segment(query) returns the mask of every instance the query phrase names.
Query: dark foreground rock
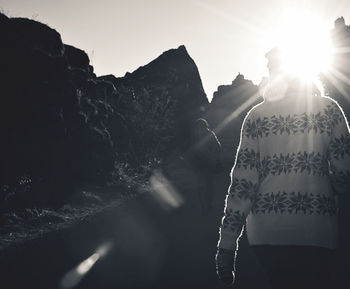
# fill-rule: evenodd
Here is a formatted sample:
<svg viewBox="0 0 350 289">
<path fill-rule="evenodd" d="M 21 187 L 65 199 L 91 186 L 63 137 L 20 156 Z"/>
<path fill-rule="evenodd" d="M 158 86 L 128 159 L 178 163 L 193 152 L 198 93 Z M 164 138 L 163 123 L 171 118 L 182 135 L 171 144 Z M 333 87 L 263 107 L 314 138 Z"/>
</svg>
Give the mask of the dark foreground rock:
<svg viewBox="0 0 350 289">
<path fill-rule="evenodd" d="M 59 33 L 46 25 L 26 18 L 8 18 L 2 14 L 0 24 L 2 39 L 0 64 L 1 94 L 0 123 L 1 123 L 2 139 L 0 150 L 0 168 L 1 172 L 0 181 L 2 192 L 2 201 L 8 200 L 7 206 L 26 206 L 33 201 L 38 202 L 45 199 L 53 202 L 83 183 L 93 184 L 103 183 L 112 172 L 115 158 L 112 141 L 106 126 L 114 109 L 107 103 L 100 100 L 106 98 L 101 87 L 105 85 L 102 81 L 94 80 L 86 53 L 79 49 L 63 44 Z M 16 192 L 16 197 L 11 199 L 6 191 Z M 94 88 L 97 94 L 90 93 Z"/>
</svg>

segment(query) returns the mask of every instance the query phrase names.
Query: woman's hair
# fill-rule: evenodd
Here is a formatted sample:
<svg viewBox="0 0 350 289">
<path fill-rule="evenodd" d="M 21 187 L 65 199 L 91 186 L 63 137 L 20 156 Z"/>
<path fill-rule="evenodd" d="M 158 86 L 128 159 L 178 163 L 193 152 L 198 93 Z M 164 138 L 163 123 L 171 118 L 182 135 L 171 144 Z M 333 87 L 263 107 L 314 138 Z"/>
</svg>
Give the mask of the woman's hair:
<svg viewBox="0 0 350 289">
<path fill-rule="evenodd" d="M 269 83 L 266 88 L 264 92 L 263 96 L 265 100 L 272 101 L 281 99 L 285 97 L 294 96 L 325 96 L 324 90 L 324 86 L 323 88 L 321 81 L 317 80 L 312 82 L 307 82 L 299 77 L 293 76 L 287 76 L 285 75 Z"/>
</svg>

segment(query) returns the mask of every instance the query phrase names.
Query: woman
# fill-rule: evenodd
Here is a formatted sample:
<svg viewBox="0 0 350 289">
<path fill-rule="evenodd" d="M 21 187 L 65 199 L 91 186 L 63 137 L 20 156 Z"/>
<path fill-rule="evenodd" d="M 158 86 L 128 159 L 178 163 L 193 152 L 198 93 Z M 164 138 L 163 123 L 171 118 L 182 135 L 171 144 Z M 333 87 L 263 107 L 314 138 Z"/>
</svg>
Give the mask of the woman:
<svg viewBox="0 0 350 289">
<path fill-rule="evenodd" d="M 348 124 L 341 109 L 334 100 L 321 96 L 299 82 L 283 75 L 280 53 L 276 48 L 266 54 L 270 76 L 269 83 L 264 95 L 264 102 L 254 107 L 247 115 L 242 126 L 240 143 L 234 167 L 231 172 L 231 183 L 226 199 L 225 214 L 222 221 L 216 259 L 219 278 L 226 284 L 234 283 L 234 266 L 238 242 L 245 224 L 248 240 L 269 277 L 273 288 L 326 288 L 330 273 L 333 250 L 338 246 L 337 208 L 336 203 L 337 195 L 344 193 L 349 185 L 350 173 L 350 140 Z"/>
</svg>

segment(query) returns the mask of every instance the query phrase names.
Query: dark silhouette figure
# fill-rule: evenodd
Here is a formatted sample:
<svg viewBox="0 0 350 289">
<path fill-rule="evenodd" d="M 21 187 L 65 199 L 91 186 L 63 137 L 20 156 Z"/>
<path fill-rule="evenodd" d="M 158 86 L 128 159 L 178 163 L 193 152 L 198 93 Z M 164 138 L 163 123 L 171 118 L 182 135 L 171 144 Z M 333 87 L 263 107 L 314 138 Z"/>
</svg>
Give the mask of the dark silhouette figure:
<svg viewBox="0 0 350 289">
<path fill-rule="evenodd" d="M 225 212 L 220 230 L 220 237 L 216 259 L 218 275 L 225 284 L 234 283 L 235 259 L 239 241 L 245 225 L 249 242 L 265 270 L 274 289 L 287 288 L 328 288 L 332 259 L 335 250 L 338 246 L 338 208 L 337 203 L 338 195 L 345 193 L 349 189 L 350 175 L 350 151 L 348 147 L 350 140 L 349 128 L 342 110 L 335 101 L 314 92 L 310 86 L 304 85 L 297 79 L 283 73 L 280 52 L 275 48 L 267 54 L 270 79 L 264 94 L 264 102 L 252 108 L 245 118 L 241 131 L 241 138 L 234 167 L 231 172 L 231 181 L 226 200 Z"/>
<path fill-rule="evenodd" d="M 191 163 L 198 176 L 199 181 L 198 196 L 203 213 L 207 213 L 211 210 L 213 197 L 215 190 L 213 186 L 213 181 L 215 174 L 219 172 L 222 168 L 221 157 L 221 145 L 214 132 L 210 129 L 207 120 L 200 118 L 195 121 L 193 132 L 193 145 L 191 149 L 190 158 Z"/>
</svg>

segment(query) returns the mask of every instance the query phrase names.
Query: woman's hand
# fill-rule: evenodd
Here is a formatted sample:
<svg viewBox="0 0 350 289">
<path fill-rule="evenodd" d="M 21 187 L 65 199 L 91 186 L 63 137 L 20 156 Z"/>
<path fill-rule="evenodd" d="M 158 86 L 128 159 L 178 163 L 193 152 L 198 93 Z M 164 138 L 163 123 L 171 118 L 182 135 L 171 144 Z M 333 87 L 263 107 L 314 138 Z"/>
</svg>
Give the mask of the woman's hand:
<svg viewBox="0 0 350 289">
<path fill-rule="evenodd" d="M 218 250 L 215 258 L 216 260 L 216 271 L 219 278 L 225 285 L 229 286 L 233 284 L 235 280 L 235 255 L 236 257 L 235 251 L 228 250 L 226 249 L 218 248 Z"/>
</svg>

